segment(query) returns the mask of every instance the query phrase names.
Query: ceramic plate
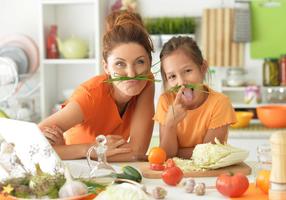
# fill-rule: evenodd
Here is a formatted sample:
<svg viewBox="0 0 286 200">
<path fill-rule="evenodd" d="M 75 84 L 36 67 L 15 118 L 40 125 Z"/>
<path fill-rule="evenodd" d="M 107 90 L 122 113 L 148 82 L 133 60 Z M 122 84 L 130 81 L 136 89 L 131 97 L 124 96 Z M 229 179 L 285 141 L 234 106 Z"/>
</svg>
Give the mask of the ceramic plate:
<svg viewBox="0 0 286 200">
<path fill-rule="evenodd" d="M 29 69 L 29 61 L 27 56 L 25 53 L 25 51 L 18 47 L 8 46 L 2 46 L 4 47 L 0 47 L 0 57 L 8 57 L 15 61 L 18 67 L 18 74 L 23 74 L 28 73 Z"/>
<path fill-rule="evenodd" d="M 35 42 L 29 37 L 25 35 L 17 34 L 13 35 L 10 35 L 2 37 L 0 37 L 0 47 L 7 46 L 13 47 L 17 47 L 21 48 L 25 52 L 29 59 L 29 73 L 34 73 L 37 69 L 39 65 L 39 51 L 37 46 Z"/>
</svg>

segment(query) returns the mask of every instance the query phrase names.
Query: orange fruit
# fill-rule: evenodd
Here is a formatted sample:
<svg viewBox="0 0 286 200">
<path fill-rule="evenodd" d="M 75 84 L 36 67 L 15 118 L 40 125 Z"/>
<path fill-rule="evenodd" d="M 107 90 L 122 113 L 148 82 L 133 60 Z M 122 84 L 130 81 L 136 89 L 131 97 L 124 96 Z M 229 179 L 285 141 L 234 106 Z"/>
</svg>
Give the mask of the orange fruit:
<svg viewBox="0 0 286 200">
<path fill-rule="evenodd" d="M 163 164 L 165 162 L 167 155 L 166 157 L 166 153 L 164 149 L 159 147 L 153 147 L 150 151 L 148 157 L 148 159 L 149 163 L 154 164 Z"/>
<path fill-rule="evenodd" d="M 257 175 L 256 182 L 256 186 L 260 188 L 264 193 L 268 194 L 268 193 L 270 186 L 270 170 L 260 170 Z"/>
</svg>

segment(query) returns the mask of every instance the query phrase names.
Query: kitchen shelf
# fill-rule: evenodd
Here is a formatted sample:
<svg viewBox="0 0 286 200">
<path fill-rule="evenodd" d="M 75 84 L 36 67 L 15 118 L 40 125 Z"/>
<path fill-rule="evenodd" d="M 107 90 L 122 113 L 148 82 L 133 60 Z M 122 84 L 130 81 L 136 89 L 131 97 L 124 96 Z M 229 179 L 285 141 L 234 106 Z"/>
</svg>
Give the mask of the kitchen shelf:
<svg viewBox="0 0 286 200">
<path fill-rule="evenodd" d="M 266 103 L 252 104 L 236 103 L 232 103 L 233 107 L 236 108 L 255 108 L 260 106 L 269 105 L 286 105 L 286 103 Z"/>
<path fill-rule="evenodd" d="M 63 4 L 91 4 L 95 2 L 95 0 L 43 0 L 42 3 L 42 4 L 46 5 Z"/>
<path fill-rule="evenodd" d="M 95 66 L 96 62 L 96 59 L 44 59 L 43 62 L 43 64 L 50 65 L 55 65 L 53 64 L 62 65 L 68 64 L 66 65 L 75 64 L 88 64 L 92 65 L 94 64 Z"/>
<path fill-rule="evenodd" d="M 106 13 L 106 0 L 39 0 L 39 11 L 40 15 L 39 22 L 39 40 L 40 62 L 41 84 L 41 119 L 45 118 L 51 114 L 54 106 L 64 99 L 63 91 L 75 88 L 83 82 L 102 72 L 101 67 L 102 38 L 104 30 L 104 20 Z M 88 58 L 82 59 L 47 59 L 46 54 L 46 43 L 49 32 L 52 25 L 57 25 L 57 35 L 63 42 L 73 36 L 78 37 L 87 42 L 89 49 Z"/>
<path fill-rule="evenodd" d="M 229 92 L 244 92 L 244 91 L 247 86 L 234 87 L 226 86 L 222 86 L 222 88 L 221 88 L 224 93 L 224 91 Z M 262 90 L 263 89 L 277 89 L 282 88 L 286 89 L 286 86 L 260 86 Z"/>
</svg>

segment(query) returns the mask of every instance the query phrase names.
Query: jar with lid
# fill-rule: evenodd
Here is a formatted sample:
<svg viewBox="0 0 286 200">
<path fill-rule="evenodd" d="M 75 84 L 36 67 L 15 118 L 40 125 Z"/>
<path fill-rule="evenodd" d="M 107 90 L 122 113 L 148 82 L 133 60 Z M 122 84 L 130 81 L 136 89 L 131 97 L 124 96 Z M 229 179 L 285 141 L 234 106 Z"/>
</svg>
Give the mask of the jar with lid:
<svg viewBox="0 0 286 200">
<path fill-rule="evenodd" d="M 279 71 L 280 85 L 282 86 L 286 86 L 286 54 L 284 55 L 282 55 L 280 59 L 279 66 Z"/>
<path fill-rule="evenodd" d="M 279 79 L 279 67 L 278 60 L 276 59 L 272 59 L 268 58 L 264 60 L 263 67 L 263 85 L 266 86 L 278 86 L 280 84 Z"/>
<path fill-rule="evenodd" d="M 239 68 L 238 67 L 234 68 L 230 68 L 227 70 L 227 74 L 226 83 L 228 86 L 234 86 L 232 87 L 242 86 L 246 84 L 245 76 L 244 76 L 245 74 L 245 70 L 243 68 Z"/>
</svg>

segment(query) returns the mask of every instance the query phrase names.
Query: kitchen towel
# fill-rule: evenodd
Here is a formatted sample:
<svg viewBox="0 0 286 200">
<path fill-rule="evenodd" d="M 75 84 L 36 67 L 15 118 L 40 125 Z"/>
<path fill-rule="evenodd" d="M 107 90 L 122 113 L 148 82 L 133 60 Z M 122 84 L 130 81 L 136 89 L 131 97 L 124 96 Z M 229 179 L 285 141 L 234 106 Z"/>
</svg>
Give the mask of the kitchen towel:
<svg viewBox="0 0 286 200">
<path fill-rule="evenodd" d="M 248 190 L 244 194 L 243 196 L 235 198 L 230 198 L 230 200 L 268 200 L 268 195 L 264 193 L 258 188 L 255 185 L 255 183 L 250 183 Z"/>
<path fill-rule="evenodd" d="M 286 53 L 286 27 L 285 23 L 286 17 L 286 1 L 278 1 L 278 6 L 267 6 L 264 0 L 257 0 L 251 2 L 252 24 L 252 32 L 251 53 L 251 57 L 255 59 L 267 58 L 268 57 L 273 58 L 277 58 Z"/>
</svg>

